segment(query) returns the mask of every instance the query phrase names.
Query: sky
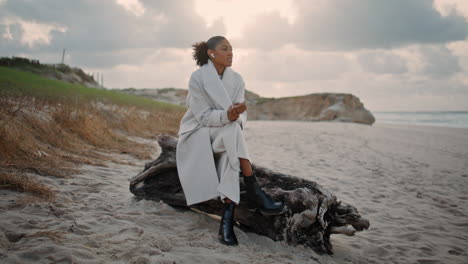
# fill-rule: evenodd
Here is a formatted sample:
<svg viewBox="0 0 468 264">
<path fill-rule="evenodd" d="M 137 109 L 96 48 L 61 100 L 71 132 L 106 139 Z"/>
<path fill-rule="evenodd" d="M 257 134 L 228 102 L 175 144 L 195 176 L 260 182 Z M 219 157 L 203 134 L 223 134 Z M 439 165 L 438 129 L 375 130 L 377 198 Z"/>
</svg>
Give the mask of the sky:
<svg viewBox="0 0 468 264">
<path fill-rule="evenodd" d="M 192 44 L 217 35 L 225 36 L 232 45 L 234 54 L 232 69 L 243 75 L 247 89 L 265 97 L 283 97 L 327 92 L 336 93 L 350 93 L 358 97 L 369 111 L 468 111 L 468 1 L 464 0 L 215 0 L 32 0 L 0 0 L 0 56 L 20 56 L 39 60 L 43 63 L 61 63 L 62 49 L 66 49 L 65 63 L 89 73 L 102 73 L 106 88 L 156 88 L 173 87 L 187 89 L 190 76 L 198 67 L 192 57 Z"/>
</svg>

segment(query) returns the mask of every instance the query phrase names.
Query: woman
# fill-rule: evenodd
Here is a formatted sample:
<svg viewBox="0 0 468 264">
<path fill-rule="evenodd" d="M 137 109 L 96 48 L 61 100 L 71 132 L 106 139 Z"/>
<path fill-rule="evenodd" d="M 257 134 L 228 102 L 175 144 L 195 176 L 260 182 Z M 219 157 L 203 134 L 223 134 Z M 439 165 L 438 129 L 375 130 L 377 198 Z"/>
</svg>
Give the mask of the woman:
<svg viewBox="0 0 468 264">
<path fill-rule="evenodd" d="M 228 245 L 238 245 L 233 228 L 234 207 L 240 203 L 239 177 L 243 175 L 246 188 L 246 195 L 249 209 L 258 210 L 262 213 L 268 215 L 281 214 L 284 208 L 283 203 L 273 201 L 260 187 L 251 166 L 250 158 L 244 136 L 244 131 L 247 118 L 247 107 L 244 101 L 245 89 L 245 84 L 241 75 L 231 69 L 233 55 L 231 46 L 228 40 L 222 36 L 215 36 L 206 41 L 199 42 L 192 45 L 194 49 L 193 56 L 200 68 L 192 73 L 189 82 L 189 91 L 186 101 L 187 111 L 181 120 L 176 155 L 178 174 L 188 205 L 219 197 L 223 203 L 223 213 L 218 236 L 221 243 Z"/>
</svg>

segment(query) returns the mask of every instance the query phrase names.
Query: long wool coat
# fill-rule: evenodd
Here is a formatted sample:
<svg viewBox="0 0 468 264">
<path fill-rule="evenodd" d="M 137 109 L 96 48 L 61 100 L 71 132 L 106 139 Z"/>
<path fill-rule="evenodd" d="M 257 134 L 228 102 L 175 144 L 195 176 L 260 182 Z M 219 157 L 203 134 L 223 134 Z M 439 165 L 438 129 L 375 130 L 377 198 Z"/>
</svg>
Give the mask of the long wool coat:
<svg viewBox="0 0 468 264">
<path fill-rule="evenodd" d="M 189 82 L 189 91 L 186 100 L 187 111 L 181 120 L 178 134 L 179 138 L 176 151 L 176 159 L 178 174 L 186 199 L 188 205 L 194 204 L 218 197 L 217 187 L 219 183 L 213 152 L 210 139 L 209 128 L 213 126 L 218 127 L 223 126 L 232 122 L 238 122 L 243 130 L 247 119 L 247 110 L 240 114 L 238 119 L 234 121 L 228 120 L 227 111 L 229 106 L 236 102 L 243 102 L 245 97 L 245 84 L 241 75 L 233 70 L 229 66 L 225 68 L 222 79 L 220 79 L 212 61 L 208 59 L 208 63 L 204 65 L 192 73 Z"/>
</svg>

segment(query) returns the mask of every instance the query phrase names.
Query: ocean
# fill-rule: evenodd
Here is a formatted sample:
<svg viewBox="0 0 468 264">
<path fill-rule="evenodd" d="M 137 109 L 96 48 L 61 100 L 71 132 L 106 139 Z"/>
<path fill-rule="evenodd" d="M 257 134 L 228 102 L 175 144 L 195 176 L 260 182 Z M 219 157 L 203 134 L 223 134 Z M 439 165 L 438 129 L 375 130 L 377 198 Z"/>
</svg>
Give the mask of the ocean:
<svg viewBox="0 0 468 264">
<path fill-rule="evenodd" d="M 468 111 L 437 111 L 431 112 L 427 111 L 423 112 L 373 112 L 372 113 L 376 119 L 375 123 L 382 123 L 405 124 L 423 125 L 434 126 L 451 127 L 464 128 L 468 128 Z"/>
</svg>

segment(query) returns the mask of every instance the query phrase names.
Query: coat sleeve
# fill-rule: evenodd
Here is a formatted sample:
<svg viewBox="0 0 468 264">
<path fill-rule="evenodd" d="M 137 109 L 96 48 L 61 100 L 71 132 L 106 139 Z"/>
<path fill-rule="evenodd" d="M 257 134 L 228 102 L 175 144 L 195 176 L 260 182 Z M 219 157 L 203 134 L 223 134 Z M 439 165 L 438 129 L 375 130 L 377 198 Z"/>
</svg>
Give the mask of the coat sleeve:
<svg viewBox="0 0 468 264">
<path fill-rule="evenodd" d="M 245 100 L 245 83 L 242 77 L 239 74 L 241 84 L 240 86 L 240 90 L 236 99 L 235 102 L 244 102 Z M 242 129 L 243 131 L 245 128 L 245 127 L 247 120 L 247 110 L 245 111 L 239 115 L 239 118 L 235 121 L 238 122 Z"/>
<path fill-rule="evenodd" d="M 218 126 L 223 126 L 228 123 L 231 122 L 228 118 L 227 111 L 218 109 L 212 109 L 207 100 L 206 94 L 201 87 L 199 82 L 196 77 L 192 74 L 189 81 L 189 92 L 187 100 L 187 104 L 188 108 L 190 108 L 198 122 L 203 126 L 207 127 Z"/>
</svg>

